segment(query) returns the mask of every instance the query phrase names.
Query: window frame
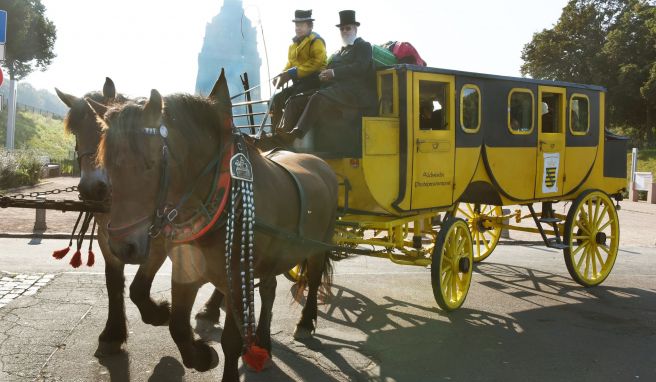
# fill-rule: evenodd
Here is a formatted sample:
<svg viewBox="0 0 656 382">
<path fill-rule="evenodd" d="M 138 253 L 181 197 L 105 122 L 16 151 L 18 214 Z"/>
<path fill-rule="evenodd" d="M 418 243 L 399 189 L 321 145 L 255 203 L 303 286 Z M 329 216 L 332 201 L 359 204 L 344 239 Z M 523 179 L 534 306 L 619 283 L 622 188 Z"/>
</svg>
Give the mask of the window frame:
<svg viewBox="0 0 656 382">
<path fill-rule="evenodd" d="M 581 93 L 573 93 L 570 97 L 568 107 L 569 130 L 572 135 L 579 136 L 584 136 L 589 134 L 590 130 L 590 122 L 591 118 L 590 109 L 591 109 L 589 96 Z M 584 98 L 587 102 L 587 125 L 585 131 L 574 131 L 572 127 L 572 120 L 571 115 L 572 107 L 572 103 L 575 97 Z"/>
<path fill-rule="evenodd" d="M 472 134 L 476 133 L 480 130 L 482 122 L 482 95 L 480 89 L 477 85 L 473 84 L 464 84 L 460 90 L 460 111 L 459 115 L 460 127 L 465 133 Z M 478 117 L 477 124 L 475 128 L 466 128 L 464 125 L 464 91 L 467 89 L 472 89 L 477 91 L 478 97 Z"/>
<path fill-rule="evenodd" d="M 398 118 L 400 114 L 399 109 L 399 95 L 398 76 L 396 70 L 392 69 L 382 71 L 378 71 L 377 74 L 378 79 L 377 82 L 377 90 L 379 99 L 378 114 L 381 117 L 394 117 Z M 382 113 L 383 108 L 382 101 L 382 93 L 383 77 L 388 75 L 392 75 L 392 113 Z"/>
<path fill-rule="evenodd" d="M 536 110 L 535 103 L 535 96 L 532 90 L 527 88 L 513 88 L 508 92 L 507 105 L 507 127 L 511 134 L 516 135 L 528 135 L 532 134 L 535 128 L 535 114 Z M 512 129 L 511 124 L 511 98 L 514 93 L 528 93 L 531 97 L 531 128 L 526 131 L 519 131 Z"/>
</svg>

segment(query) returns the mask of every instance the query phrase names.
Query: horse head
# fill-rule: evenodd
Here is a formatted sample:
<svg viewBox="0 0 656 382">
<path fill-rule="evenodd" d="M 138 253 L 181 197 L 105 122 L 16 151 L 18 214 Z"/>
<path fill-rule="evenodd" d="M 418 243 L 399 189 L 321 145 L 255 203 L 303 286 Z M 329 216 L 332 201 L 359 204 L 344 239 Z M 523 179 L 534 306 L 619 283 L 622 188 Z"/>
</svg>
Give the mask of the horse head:
<svg viewBox="0 0 656 382">
<path fill-rule="evenodd" d="M 101 124 L 96 120 L 96 115 L 85 100 L 87 98 L 103 104 L 111 104 L 125 100 L 121 96 L 117 95 L 113 81 L 107 77 L 102 92 L 91 92 L 80 98 L 63 92 L 55 88 L 57 94 L 63 103 L 70 108 L 65 119 L 65 129 L 75 135 L 76 141 L 76 151 L 81 173 L 78 189 L 82 198 L 86 200 L 103 201 L 109 196 L 110 186 L 108 177 L 104 169 L 97 164 L 96 155 L 101 136 Z"/>
<path fill-rule="evenodd" d="M 202 202 L 205 195 L 211 188 L 211 177 L 203 178 L 203 169 L 211 159 L 219 153 L 232 124 L 229 103 L 230 99 L 223 71 L 212 99 L 179 94 L 163 97 L 154 88 L 145 103 L 128 102 L 108 110 L 89 99 L 90 106 L 103 121 L 104 132 L 99 149 L 99 161 L 105 168 L 112 186 L 110 221 L 108 228 L 110 247 L 114 255 L 126 263 L 142 263 L 147 259 L 151 238 L 155 237 L 179 214 L 181 219 L 188 212 L 187 205 Z"/>
</svg>

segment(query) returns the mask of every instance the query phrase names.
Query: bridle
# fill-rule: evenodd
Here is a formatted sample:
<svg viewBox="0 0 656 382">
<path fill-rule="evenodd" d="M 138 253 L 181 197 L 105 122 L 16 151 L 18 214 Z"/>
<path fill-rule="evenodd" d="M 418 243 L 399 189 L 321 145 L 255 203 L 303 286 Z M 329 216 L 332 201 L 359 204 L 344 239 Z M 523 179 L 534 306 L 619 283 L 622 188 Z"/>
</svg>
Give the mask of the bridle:
<svg viewBox="0 0 656 382">
<path fill-rule="evenodd" d="M 162 123 L 159 128 L 142 128 L 142 133 L 147 136 L 159 136 L 162 143 L 161 150 L 160 173 L 155 209 L 151 214 L 143 216 L 130 223 L 120 226 L 112 226 L 108 224 L 108 232 L 110 239 L 119 241 L 137 230 L 147 229 L 149 240 L 156 238 L 165 230 L 168 237 L 173 235 L 174 220 L 178 217 L 180 210 L 194 193 L 199 182 L 214 171 L 214 181 L 218 179 L 224 184 L 226 179 L 219 179 L 226 161 L 232 155 L 232 141 L 225 138 L 223 146 L 219 151 L 208 163 L 203 170 L 196 178 L 192 185 L 176 204 L 167 202 L 170 183 L 170 165 L 171 156 L 168 139 L 168 128 Z M 218 215 L 224 215 L 222 207 L 228 199 L 225 194 L 223 202 L 217 209 L 217 215 L 211 220 L 210 225 L 214 225 L 220 219 Z M 199 235 L 191 237 L 195 239 Z M 227 180 L 229 187 L 229 176 Z"/>
</svg>

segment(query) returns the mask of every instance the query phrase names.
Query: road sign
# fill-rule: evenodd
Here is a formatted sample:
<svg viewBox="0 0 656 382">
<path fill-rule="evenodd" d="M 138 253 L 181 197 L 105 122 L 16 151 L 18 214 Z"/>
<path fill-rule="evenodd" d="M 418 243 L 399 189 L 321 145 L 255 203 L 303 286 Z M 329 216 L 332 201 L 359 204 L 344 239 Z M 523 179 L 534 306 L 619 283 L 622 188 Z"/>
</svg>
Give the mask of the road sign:
<svg viewBox="0 0 656 382">
<path fill-rule="evenodd" d="M 7 12 L 4 10 L 0 10 L 0 44 L 5 44 L 6 42 L 7 19 Z"/>
</svg>

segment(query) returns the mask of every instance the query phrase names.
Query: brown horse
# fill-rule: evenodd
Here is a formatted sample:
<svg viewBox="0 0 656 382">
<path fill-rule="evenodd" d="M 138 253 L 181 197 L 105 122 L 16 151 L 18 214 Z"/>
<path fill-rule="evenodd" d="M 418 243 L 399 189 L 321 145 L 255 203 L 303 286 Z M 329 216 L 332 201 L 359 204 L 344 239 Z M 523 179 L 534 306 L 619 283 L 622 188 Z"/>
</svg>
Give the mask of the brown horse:
<svg viewBox="0 0 656 382">
<path fill-rule="evenodd" d="M 127 99 L 116 92 L 115 84 L 107 77 L 102 92 L 91 92 L 80 98 L 55 89 L 59 97 L 70 109 L 66 116 L 64 125 L 67 132 L 74 134 L 76 141 L 76 150 L 81 172 L 78 188 L 82 200 L 103 201 L 109 197 L 110 187 L 105 169 L 97 165 L 96 154 L 101 136 L 101 126 L 85 98 L 109 105 L 123 104 Z M 99 344 L 96 355 L 101 356 L 118 352 L 127 338 L 127 334 L 124 301 L 124 263 L 111 254 L 108 245 L 107 225 L 110 214 L 94 213 L 98 226 L 98 243 L 105 261 L 106 284 L 109 301 L 106 325 L 99 337 Z M 169 305 L 167 301 L 156 302 L 151 299 L 150 292 L 153 279 L 166 257 L 162 240 L 157 240 L 153 245 L 152 254 L 146 263 L 140 267 L 130 287 L 130 298 L 138 308 L 145 323 L 157 326 L 166 324 L 169 319 Z M 203 311 L 199 314 L 201 318 L 218 323 L 220 311 L 219 307 L 224 296 L 216 290 L 208 301 Z"/>
<path fill-rule="evenodd" d="M 173 95 L 163 99 L 154 89 L 145 105 L 130 103 L 108 110 L 94 103 L 94 108 L 104 119 L 107 126 L 99 150 L 113 187 L 109 245 L 114 253 L 122 258 L 138 262 L 148 259 L 151 236 L 159 234 L 160 221 L 165 220 L 161 235 L 168 235 L 168 252 L 173 262 L 170 332 L 181 354 L 185 366 L 204 371 L 219 364 L 215 351 L 204 343 L 195 339 L 190 326 L 190 312 L 200 285 L 208 280 L 226 295 L 226 321 L 221 341 L 225 359 L 223 381 L 238 381 L 238 360 L 244 344 L 240 326 L 244 324 L 242 302 L 238 294 L 241 285 L 238 271 L 238 252 L 234 250 L 229 273 L 226 269 L 226 234 L 245 237 L 249 234 L 239 226 L 228 231 L 225 227 L 234 226 L 234 221 L 224 222 L 230 206 L 224 209 L 213 230 L 182 245 L 169 238 L 176 233 L 167 230 L 177 221 L 185 221 L 196 214 L 207 195 L 211 194 L 215 180 L 201 175 L 207 173 L 208 163 L 224 163 L 234 147 L 230 98 L 223 71 L 213 91 L 218 102 L 187 95 Z M 302 232 L 307 240 L 327 242 L 332 238 L 337 206 L 337 181 L 332 169 L 323 161 L 311 155 L 279 152 L 270 160 L 252 145 L 241 142 L 235 150 L 242 148 L 252 164 L 254 202 L 257 220 L 254 236 L 254 275 L 258 278 L 262 305 L 255 341 L 271 354 L 270 325 L 277 275 L 287 271 L 295 265 L 307 261 L 308 297 L 294 337 L 302 337 L 312 333 L 317 315 L 317 292 L 324 275 L 328 280 L 331 271 L 329 254 L 324 247 L 303 245 L 299 240 L 288 240 L 289 233 Z M 257 227 L 277 227 L 284 235 Z M 173 210 L 178 215 L 170 217 Z"/>
</svg>

